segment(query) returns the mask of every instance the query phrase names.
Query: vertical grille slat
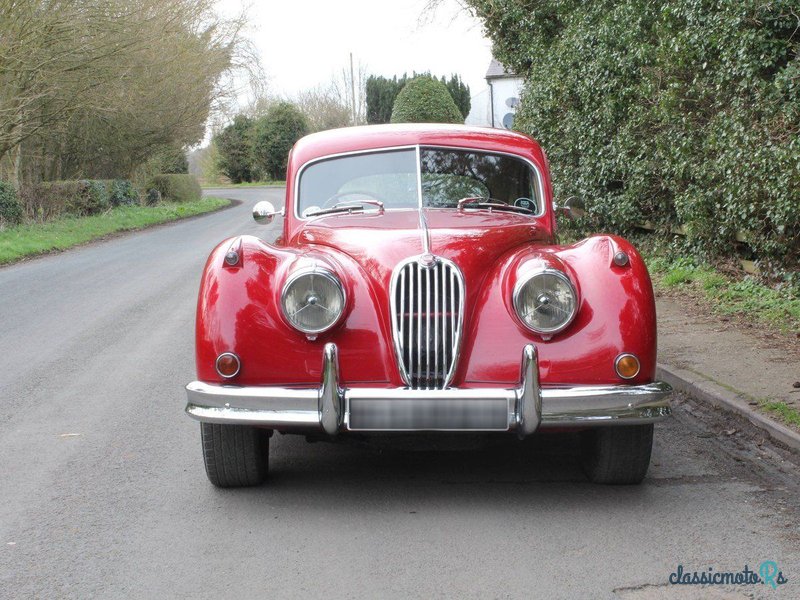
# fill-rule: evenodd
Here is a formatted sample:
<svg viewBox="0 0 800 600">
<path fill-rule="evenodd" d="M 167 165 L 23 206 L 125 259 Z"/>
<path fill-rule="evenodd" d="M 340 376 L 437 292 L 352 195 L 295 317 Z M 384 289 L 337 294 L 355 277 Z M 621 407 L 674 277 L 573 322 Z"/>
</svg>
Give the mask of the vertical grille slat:
<svg viewBox="0 0 800 600">
<path fill-rule="evenodd" d="M 439 333 L 440 299 L 439 286 L 438 282 L 440 273 L 440 265 L 437 263 L 434 269 L 433 277 L 434 287 L 433 293 L 434 301 L 434 326 L 433 331 L 434 341 L 433 345 L 434 349 L 434 365 L 433 370 L 434 374 L 439 374 Z"/>
<path fill-rule="evenodd" d="M 400 370 L 409 386 L 414 389 L 444 389 L 450 384 L 455 370 L 462 330 L 464 288 L 463 277 L 454 263 L 436 256 L 433 264 L 423 265 L 418 258 L 406 260 L 398 266 L 392 280 L 392 324 Z"/>
<path fill-rule="evenodd" d="M 422 275 L 421 270 L 417 269 L 416 273 L 417 279 L 417 301 L 415 313 L 417 316 L 417 337 L 416 352 L 417 356 L 416 369 L 417 379 L 421 379 L 422 363 L 422 326 L 424 315 L 423 306 Z"/>
<path fill-rule="evenodd" d="M 399 312 L 400 318 L 398 319 L 399 331 L 398 333 L 401 346 L 405 346 L 405 333 L 407 329 L 405 325 L 407 320 L 404 317 L 406 309 L 406 273 L 403 271 L 399 273 L 399 293 L 400 299 Z"/>
<path fill-rule="evenodd" d="M 426 288 L 425 298 L 426 302 L 425 317 L 426 326 L 425 327 L 425 388 L 430 390 L 431 376 L 431 369 L 430 365 L 431 351 L 431 333 L 430 329 L 431 313 L 431 309 L 430 305 L 432 296 L 431 289 L 431 269 L 424 269 L 425 274 Z"/>
</svg>

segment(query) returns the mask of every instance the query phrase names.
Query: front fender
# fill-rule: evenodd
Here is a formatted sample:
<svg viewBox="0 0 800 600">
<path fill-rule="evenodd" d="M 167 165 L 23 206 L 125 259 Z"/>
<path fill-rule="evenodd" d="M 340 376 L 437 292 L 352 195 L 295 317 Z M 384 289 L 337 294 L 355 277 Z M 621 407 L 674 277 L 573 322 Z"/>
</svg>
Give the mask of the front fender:
<svg viewBox="0 0 800 600">
<path fill-rule="evenodd" d="M 541 382 L 548 385 L 575 384 L 647 383 L 654 380 L 656 364 L 656 316 L 652 285 L 644 261 L 632 245 L 624 239 L 614 236 L 597 235 L 569 246 L 533 246 L 512 251 L 503 257 L 487 276 L 470 318 L 459 370 L 455 382 L 468 386 L 475 383 L 510 384 L 518 378 L 518 355 L 524 344 L 533 342 L 538 349 Z M 574 321 L 563 331 L 548 340 L 525 328 L 516 317 L 511 300 L 518 266 L 531 260 L 549 263 L 559 261 L 578 289 L 579 309 Z M 614 360 L 625 351 L 639 357 L 642 369 L 633 380 L 623 380 L 615 373 Z M 620 268 L 613 263 L 613 256 L 619 249 L 629 255 L 629 264 Z"/>
<path fill-rule="evenodd" d="M 401 384 L 394 362 L 389 325 L 378 308 L 379 302 L 361 268 L 345 254 L 313 247 L 275 247 L 251 235 L 224 240 L 211 252 L 202 275 L 196 315 L 196 366 L 199 381 L 211 383 L 234 383 L 238 385 L 299 385 L 320 382 L 323 350 L 326 343 L 334 342 L 340 350 L 339 359 L 342 379 L 349 382 L 369 382 L 374 385 L 396 386 Z M 293 269 L 311 261 L 322 261 L 338 274 L 345 288 L 347 303 L 341 323 L 312 339 L 292 328 L 284 318 L 280 305 L 280 295 L 284 281 Z M 234 352 L 240 357 L 242 368 L 234 380 L 225 380 L 215 370 L 216 357 L 224 352 Z M 232 248 L 237 249 L 241 258 L 235 267 L 225 265 L 224 256 Z"/>
</svg>

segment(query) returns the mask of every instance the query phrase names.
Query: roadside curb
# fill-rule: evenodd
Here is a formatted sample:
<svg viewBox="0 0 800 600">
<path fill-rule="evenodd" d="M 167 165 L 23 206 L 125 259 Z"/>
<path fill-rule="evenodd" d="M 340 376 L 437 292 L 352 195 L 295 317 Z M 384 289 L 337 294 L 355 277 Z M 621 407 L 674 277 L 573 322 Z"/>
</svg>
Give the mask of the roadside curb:
<svg viewBox="0 0 800 600">
<path fill-rule="evenodd" d="M 739 394 L 693 372 L 668 365 L 659 363 L 656 370 L 657 378 L 671 385 L 675 390 L 686 394 L 720 409 L 737 414 L 746 418 L 754 425 L 764 431 L 773 439 L 795 451 L 800 453 L 800 434 L 753 409 L 749 404 L 750 399 L 743 394 Z"/>
</svg>

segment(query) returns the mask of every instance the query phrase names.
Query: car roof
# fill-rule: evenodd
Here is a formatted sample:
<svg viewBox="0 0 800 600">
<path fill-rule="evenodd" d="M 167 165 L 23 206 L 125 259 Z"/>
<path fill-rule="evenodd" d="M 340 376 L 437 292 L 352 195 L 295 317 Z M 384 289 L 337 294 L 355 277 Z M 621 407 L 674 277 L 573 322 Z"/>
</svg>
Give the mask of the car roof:
<svg viewBox="0 0 800 600">
<path fill-rule="evenodd" d="M 538 143 L 530 137 L 521 133 L 496 128 L 443 124 L 388 124 L 352 127 L 328 130 L 308 135 L 300 139 L 295 145 L 292 152 L 292 161 L 296 169 L 308 161 L 335 154 L 393 147 L 422 145 L 455 147 L 515 153 L 528 157 L 540 165 L 544 164 L 544 158 Z"/>
</svg>

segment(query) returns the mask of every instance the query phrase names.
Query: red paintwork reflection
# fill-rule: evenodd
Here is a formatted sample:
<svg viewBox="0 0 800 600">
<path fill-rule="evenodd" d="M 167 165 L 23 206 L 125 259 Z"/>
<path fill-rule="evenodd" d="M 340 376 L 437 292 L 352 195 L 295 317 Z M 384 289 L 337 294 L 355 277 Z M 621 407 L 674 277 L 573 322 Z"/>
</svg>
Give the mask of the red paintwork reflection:
<svg viewBox="0 0 800 600">
<path fill-rule="evenodd" d="M 347 386 L 403 386 L 396 366 L 389 314 L 389 282 L 393 268 L 403 259 L 423 251 L 417 210 L 388 211 L 384 214 L 336 215 L 304 221 L 293 217 L 293 173 L 306 161 L 330 154 L 369 148 L 420 144 L 480 148 L 521 154 L 538 165 L 545 182 L 545 214 L 537 218 L 512 213 L 426 209 L 432 253 L 451 259 L 462 271 L 466 284 L 464 336 L 455 387 L 509 386 L 518 382 L 522 346 L 532 342 L 539 348 L 541 380 L 546 385 L 621 383 L 613 368 L 614 358 L 623 351 L 638 355 L 643 369 L 632 384 L 654 380 L 656 353 L 655 308 L 651 284 L 642 259 L 627 241 L 613 236 L 595 236 L 571 246 L 555 245 L 552 199 L 546 159 L 536 143 L 522 135 L 493 130 L 424 126 L 357 128 L 310 136 L 298 143 L 291 155 L 287 191 L 287 213 L 280 248 L 250 236 L 222 242 L 211 254 L 202 278 L 197 314 L 197 368 L 200 381 L 222 382 L 213 365 L 220 352 L 235 351 L 242 360 L 242 371 L 233 382 L 244 385 L 318 385 L 321 373 L 322 348 L 327 341 L 338 344 L 342 380 Z M 337 273 L 346 287 L 347 306 L 341 323 L 312 341 L 286 324 L 280 309 L 280 291 L 290 271 L 317 261 Z M 577 287 L 580 306 L 576 320 L 565 330 L 547 341 L 526 329 L 516 318 L 511 299 L 518 274 L 537 266 L 548 266 L 565 270 Z M 234 244 L 240 244 L 241 263 L 234 268 L 222 268 L 224 253 Z M 612 257 L 617 250 L 627 251 L 631 262 L 625 267 L 613 266 Z"/>
<path fill-rule="evenodd" d="M 454 385 L 485 383 L 512 384 L 518 379 L 521 348 L 532 341 L 539 350 L 542 383 L 619 383 L 612 363 L 620 352 L 632 352 L 639 357 L 643 367 L 635 382 L 652 381 L 655 368 L 655 311 L 652 290 L 644 264 L 630 244 L 619 238 L 599 236 L 565 248 L 542 243 L 531 244 L 523 239 L 521 228 L 507 225 L 482 231 L 469 229 L 464 237 L 432 231 L 432 251 L 457 263 L 465 276 L 466 292 L 465 337 Z M 314 240 L 279 250 L 251 237 L 243 238 L 244 267 L 237 269 L 217 268 L 229 244 L 223 243 L 212 255 L 203 280 L 197 318 L 198 375 L 205 381 L 220 381 L 213 368 L 215 356 L 224 351 L 237 351 L 243 363 L 237 384 L 297 384 L 319 380 L 322 346 L 333 341 L 339 346 L 342 377 L 350 385 L 360 383 L 403 385 L 395 365 L 390 325 L 388 287 L 392 268 L 400 258 L 420 252 L 418 237 L 401 230 L 375 236 L 375 231 L 348 228 L 350 235 L 341 237 L 343 230 L 319 228 L 308 234 Z M 312 258 L 327 263 L 345 282 L 348 302 L 343 323 L 311 342 L 284 321 L 279 306 L 280 289 L 289 272 Z M 517 272 L 533 264 L 559 265 L 577 284 L 580 300 L 579 314 L 569 328 L 546 341 L 528 330 L 516 319 L 511 300 Z M 629 267 L 612 267 L 610 259 L 618 248 L 630 255 Z M 527 228 L 528 240 L 537 231 Z"/>
</svg>

